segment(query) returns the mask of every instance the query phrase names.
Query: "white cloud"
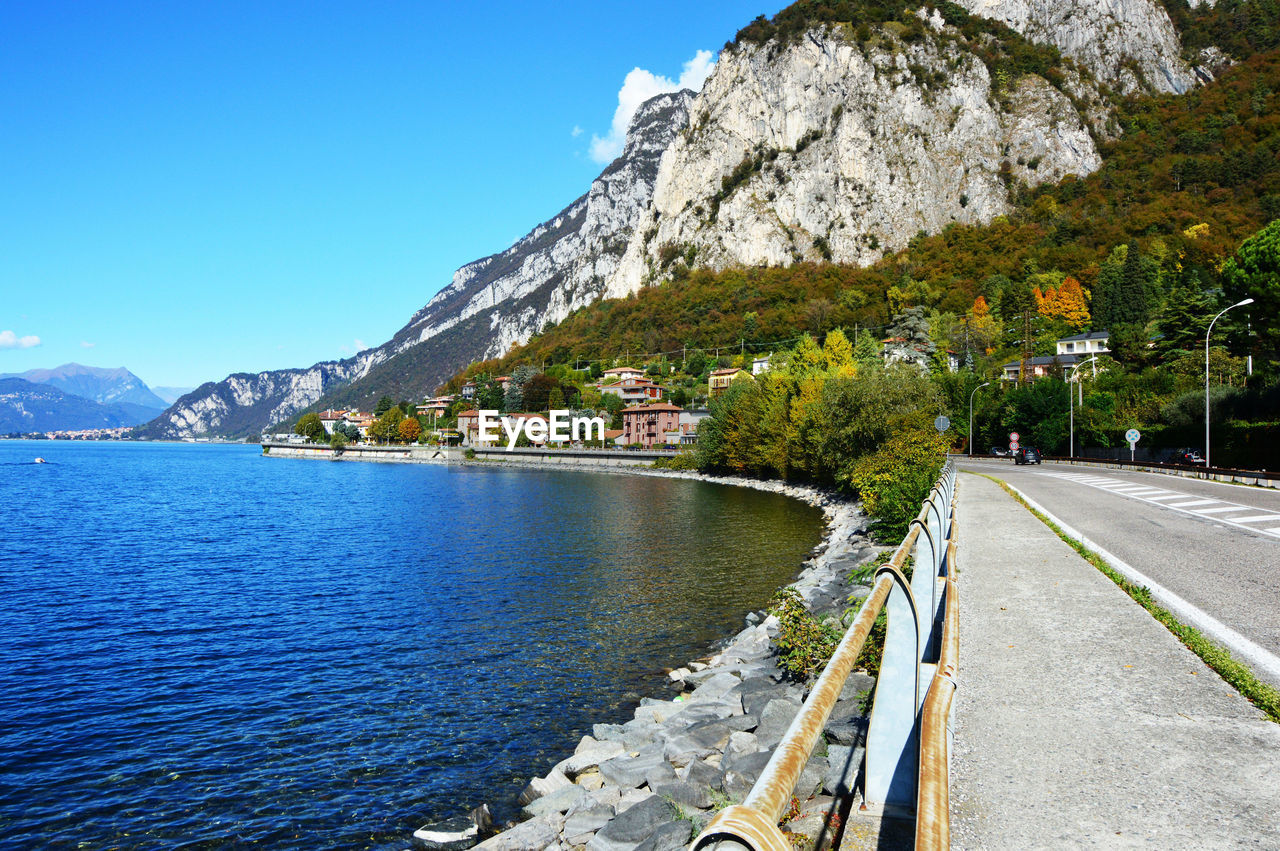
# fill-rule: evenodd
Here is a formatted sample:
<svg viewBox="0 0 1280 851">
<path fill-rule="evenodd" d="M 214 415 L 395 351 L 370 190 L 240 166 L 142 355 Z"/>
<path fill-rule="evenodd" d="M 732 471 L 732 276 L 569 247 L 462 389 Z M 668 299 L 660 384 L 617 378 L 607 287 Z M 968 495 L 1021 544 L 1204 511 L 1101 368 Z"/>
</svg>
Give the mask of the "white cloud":
<svg viewBox="0 0 1280 851">
<path fill-rule="evenodd" d="M 637 109 L 646 101 L 662 93 L 678 91 L 687 88 L 698 92 L 716 64 L 716 56 L 711 51 L 699 50 L 692 59 L 685 63 L 680 77 L 675 81 L 637 67 L 628 73 L 618 95 L 618 105 L 613 118 L 609 134 L 602 138 L 593 133 L 590 148 L 590 156 L 598 163 L 608 163 L 620 154 L 624 146 L 626 132 Z"/>
<path fill-rule="evenodd" d="M 0 348 L 28 348 L 39 346 L 41 343 L 40 337 L 33 335 L 19 337 L 11 330 L 0 331 Z"/>
<path fill-rule="evenodd" d="M 369 348 L 368 344 L 356 337 L 351 345 L 341 345 L 339 350 L 345 354 L 353 355 Z"/>
<path fill-rule="evenodd" d="M 575 138 L 579 137 L 584 131 L 581 126 L 575 125 L 571 131 L 571 136 Z"/>
<path fill-rule="evenodd" d="M 95 347 L 96 343 L 91 342 L 87 341 L 81 341 L 80 344 L 81 347 L 87 349 L 91 349 Z"/>
</svg>

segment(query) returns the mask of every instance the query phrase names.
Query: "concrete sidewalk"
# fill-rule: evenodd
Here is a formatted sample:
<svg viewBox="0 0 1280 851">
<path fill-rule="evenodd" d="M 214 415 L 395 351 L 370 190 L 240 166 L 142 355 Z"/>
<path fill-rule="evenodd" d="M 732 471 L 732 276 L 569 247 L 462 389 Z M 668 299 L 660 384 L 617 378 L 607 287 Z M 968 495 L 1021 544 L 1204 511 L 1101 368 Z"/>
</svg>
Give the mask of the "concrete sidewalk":
<svg viewBox="0 0 1280 851">
<path fill-rule="evenodd" d="M 1280 848 L 1280 726 L 1268 720 L 1129 597 L 992 481 L 972 474 L 960 474 L 957 499 L 960 545 L 961 650 L 952 763 L 952 836 L 954 848 Z"/>
</svg>

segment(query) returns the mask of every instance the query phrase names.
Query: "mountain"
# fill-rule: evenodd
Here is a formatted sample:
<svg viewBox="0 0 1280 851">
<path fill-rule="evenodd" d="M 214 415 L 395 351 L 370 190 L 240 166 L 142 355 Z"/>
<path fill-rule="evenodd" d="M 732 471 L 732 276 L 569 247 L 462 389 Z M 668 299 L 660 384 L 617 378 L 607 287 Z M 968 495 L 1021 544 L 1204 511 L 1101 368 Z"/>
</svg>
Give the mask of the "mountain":
<svg viewBox="0 0 1280 851">
<path fill-rule="evenodd" d="M 504 251 L 471 263 L 457 270 L 450 285 L 428 302 L 389 342 L 345 360 L 317 364 L 310 368 L 237 375 L 203 385 L 180 399 L 159 418 L 136 431 L 140 436 L 173 438 L 207 434 L 240 437 L 258 434 L 264 426 L 284 420 L 324 399 L 326 405 L 371 407 L 383 393 L 410 399 L 427 395 L 456 371 L 476 359 L 493 356 L 601 296 L 605 279 L 613 273 L 639 216 L 648 207 L 661 156 L 687 120 L 692 91 L 658 95 L 642 105 L 632 120 L 623 152 L 592 184 L 588 192 Z"/>
<path fill-rule="evenodd" d="M 0 381 L 0 430 L 2 434 L 127 427 L 139 423 L 138 407 L 129 403 L 102 404 L 83 397 L 67 393 L 52 384 L 38 383 L 12 377 L 2 377 Z"/>
<path fill-rule="evenodd" d="M 167 407 L 165 400 L 155 394 L 142 380 L 125 368 L 96 368 L 74 363 L 67 363 L 53 369 L 35 369 L 23 373 L 0 375 L 0 378 L 18 378 L 35 383 L 51 385 L 67 393 L 106 405 L 120 404 L 131 406 L 135 410 L 147 413 L 137 421 L 142 422 L 153 417 Z"/>
<path fill-rule="evenodd" d="M 493 357 L 603 297 L 624 297 L 649 286 L 684 280 L 691 270 L 787 266 L 802 261 L 866 266 L 908 245 L 919 234 L 937 234 L 954 225 L 979 225 L 1009 213 L 1033 187 L 1094 173 L 1102 163 L 1098 145 L 1120 135 L 1113 104 L 1126 92 L 1179 93 L 1211 77 L 1223 58 L 1202 49 L 1192 67 L 1163 4 L 1149 0 L 969 0 L 921 9 L 904 1 L 800 0 L 773 17 L 751 22 L 724 51 L 701 92 L 664 95 L 645 104 L 632 121 L 626 148 L 584 195 L 507 250 L 467 265 L 387 343 L 349 359 L 298 369 L 233 376 L 190 393 L 139 433 L 167 437 L 213 434 L 243 436 L 309 408 L 369 406 L 377 397 L 420 398 L 470 361 Z"/>
<path fill-rule="evenodd" d="M 183 396 L 195 389 L 194 387 L 154 386 L 150 388 L 153 393 L 163 401 L 166 407 L 171 405 Z"/>
</svg>

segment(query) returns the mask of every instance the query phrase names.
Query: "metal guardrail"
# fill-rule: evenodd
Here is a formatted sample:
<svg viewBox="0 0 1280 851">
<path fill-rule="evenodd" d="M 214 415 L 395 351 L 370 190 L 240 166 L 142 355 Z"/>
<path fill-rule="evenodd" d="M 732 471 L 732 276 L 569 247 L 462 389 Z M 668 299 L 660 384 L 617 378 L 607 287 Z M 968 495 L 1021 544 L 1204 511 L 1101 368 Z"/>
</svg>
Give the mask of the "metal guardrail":
<svg viewBox="0 0 1280 851">
<path fill-rule="evenodd" d="M 722 810 L 690 846 L 691 851 L 727 851 L 744 848 L 753 851 L 791 851 L 792 845 L 777 825 L 882 607 L 888 610 L 888 627 L 867 743 L 864 808 L 881 808 L 886 815 L 916 815 L 917 848 L 947 848 L 949 843 L 948 721 L 958 658 L 958 606 L 954 580 L 957 546 L 954 512 L 955 464 L 948 460 L 935 486 L 890 561 L 877 570 L 872 590 L 762 773 L 743 803 Z M 909 582 L 904 570 L 913 551 L 916 565 Z"/>
</svg>

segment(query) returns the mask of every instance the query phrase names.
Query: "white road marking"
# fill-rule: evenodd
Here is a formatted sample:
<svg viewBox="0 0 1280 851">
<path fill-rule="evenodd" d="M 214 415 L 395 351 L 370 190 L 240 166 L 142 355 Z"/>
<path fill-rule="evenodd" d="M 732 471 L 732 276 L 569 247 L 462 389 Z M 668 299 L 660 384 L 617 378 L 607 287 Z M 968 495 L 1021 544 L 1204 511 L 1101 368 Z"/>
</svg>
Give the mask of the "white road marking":
<svg viewBox="0 0 1280 851">
<path fill-rule="evenodd" d="M 1087 474 L 1040 470 L 1037 474 L 1084 484 L 1106 492 L 1146 502 L 1154 506 L 1172 509 L 1184 514 L 1251 532 L 1280 537 L 1280 526 L 1261 529 L 1243 524 L 1280 520 L 1280 513 L 1258 514 L 1268 510 L 1211 498 L 1199 498 L 1194 494 L 1181 493 L 1117 479 Z M 1221 516 L 1231 512 L 1239 512 L 1241 516 L 1237 518 Z"/>
</svg>

